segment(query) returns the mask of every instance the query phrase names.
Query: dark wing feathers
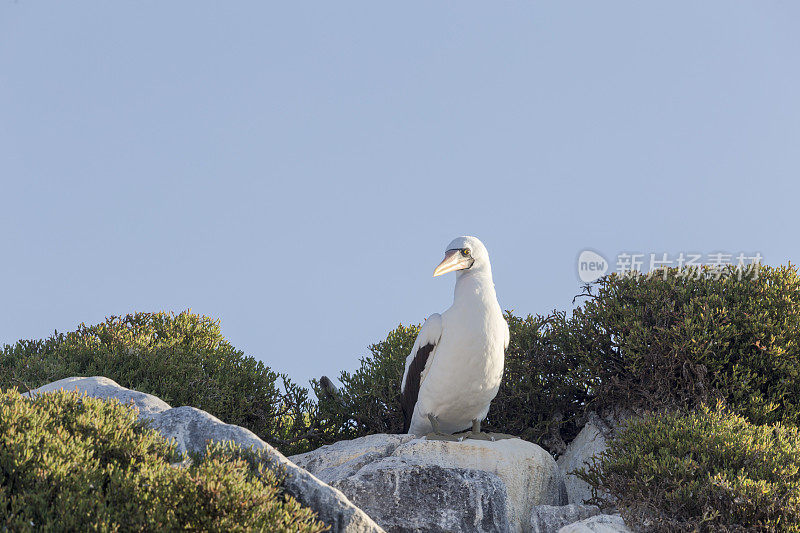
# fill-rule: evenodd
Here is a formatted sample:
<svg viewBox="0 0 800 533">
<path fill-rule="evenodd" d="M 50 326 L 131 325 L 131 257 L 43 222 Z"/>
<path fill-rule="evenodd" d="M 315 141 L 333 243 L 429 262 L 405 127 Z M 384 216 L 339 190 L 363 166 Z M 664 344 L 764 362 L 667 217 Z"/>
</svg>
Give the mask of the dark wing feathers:
<svg viewBox="0 0 800 533">
<path fill-rule="evenodd" d="M 420 387 L 421 375 L 426 365 L 428 359 L 435 346 L 434 344 L 426 344 L 418 349 L 408 369 L 405 385 L 401 393 L 401 402 L 404 419 L 403 433 L 407 433 L 410 427 L 413 415 L 415 405 L 417 401 Z"/>
</svg>

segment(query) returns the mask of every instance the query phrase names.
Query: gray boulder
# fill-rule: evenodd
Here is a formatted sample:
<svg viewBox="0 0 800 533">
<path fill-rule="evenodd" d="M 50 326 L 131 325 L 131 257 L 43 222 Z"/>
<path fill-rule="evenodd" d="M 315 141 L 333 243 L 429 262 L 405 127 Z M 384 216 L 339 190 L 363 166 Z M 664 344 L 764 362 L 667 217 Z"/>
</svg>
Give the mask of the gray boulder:
<svg viewBox="0 0 800 533">
<path fill-rule="evenodd" d="M 22 395 L 25 396 L 62 390 L 72 391 L 76 390 L 92 397 L 104 399 L 115 399 L 123 404 L 130 405 L 138 409 L 140 417 L 151 419 L 158 414 L 170 409 L 169 405 L 158 397 L 122 387 L 109 378 L 98 376 L 96 377 L 72 377 L 59 380 L 33 390 Z"/>
<path fill-rule="evenodd" d="M 566 503 L 566 492 L 560 471 L 551 456 L 538 445 L 518 439 L 510 439 L 493 442 L 470 440 L 459 442 L 433 441 L 406 435 L 373 435 L 352 440 L 339 442 L 289 459 L 341 490 L 357 505 L 366 511 L 383 527 L 391 531 L 524 531 L 529 530 L 532 508 L 537 505 L 558 505 Z"/>
<path fill-rule="evenodd" d="M 633 533 L 625 524 L 620 515 L 614 515 L 600 514 L 563 527 L 557 533 Z"/>
<path fill-rule="evenodd" d="M 594 412 L 588 413 L 588 421 L 576 437 L 567 447 L 565 451 L 559 458 L 557 463 L 564 476 L 570 504 L 584 504 L 591 496 L 591 490 L 589 485 L 574 474 L 575 470 L 592 465 L 594 459 L 607 449 L 609 439 L 613 438 L 628 422 L 636 416 L 633 412 L 626 410 L 617 410 L 601 416 Z"/>
<path fill-rule="evenodd" d="M 506 488 L 497 476 L 484 471 L 462 468 L 445 468 L 435 465 L 410 464 L 396 456 L 367 464 L 354 475 L 331 483 L 390 532 L 459 532 L 478 531 L 503 533 L 511 530 L 506 506 L 507 498 Z"/>
<path fill-rule="evenodd" d="M 368 464 L 389 456 L 402 444 L 418 438 L 412 435 L 388 434 L 375 434 L 352 440 L 340 441 L 330 445 L 326 445 L 307 453 L 291 456 L 290 459 L 298 465 L 311 472 L 322 481 L 329 483 L 354 475 L 363 467 Z"/>
<path fill-rule="evenodd" d="M 569 504 L 571 505 L 558 506 L 540 505 L 533 508 L 531 519 L 531 533 L 555 533 L 564 526 L 600 514 L 599 507 L 591 505 L 581 505 Z"/>
<path fill-rule="evenodd" d="M 243 448 L 265 449 L 269 446 L 251 431 L 242 427 L 224 423 L 209 413 L 196 408 L 183 406 L 169 409 L 151 418 L 151 426 L 156 429 L 167 439 L 174 439 L 180 452 L 189 451 L 203 453 L 209 441 L 214 442 L 221 442 L 232 441 Z"/>
<path fill-rule="evenodd" d="M 557 463 L 564 476 L 569 504 L 583 504 L 592 497 L 590 486 L 574 474 L 575 470 L 592 465 L 592 459 L 607 449 L 607 439 L 596 422 L 590 420 L 583 428 L 576 437 L 567 447 L 566 451 L 558 458 Z"/>
<path fill-rule="evenodd" d="M 105 377 L 75 377 L 58 381 L 31 391 L 28 396 L 63 389 L 69 391 L 77 390 L 90 396 L 105 399 L 115 399 L 139 409 L 139 417 L 151 420 L 151 425 L 169 439 L 174 439 L 181 451 L 189 450 L 203 452 L 208 441 L 232 441 L 241 446 L 265 451 L 265 456 L 272 466 L 284 474 L 284 486 L 287 492 L 293 496 L 302 504 L 316 511 L 320 519 L 332 527 L 331 531 L 353 533 L 379 533 L 383 531 L 366 513 L 351 503 L 341 491 L 326 484 L 292 462 L 249 430 L 241 427 L 224 423 L 204 411 L 190 407 L 173 408 L 155 396 L 130 390 Z"/>
</svg>

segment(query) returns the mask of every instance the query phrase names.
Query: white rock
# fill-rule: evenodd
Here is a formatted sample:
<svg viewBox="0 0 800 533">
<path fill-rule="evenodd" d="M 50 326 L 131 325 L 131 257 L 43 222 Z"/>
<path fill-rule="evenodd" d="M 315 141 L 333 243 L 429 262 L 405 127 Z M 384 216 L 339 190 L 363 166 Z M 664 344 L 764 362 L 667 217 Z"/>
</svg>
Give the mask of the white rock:
<svg viewBox="0 0 800 533">
<path fill-rule="evenodd" d="M 590 466 L 593 458 L 607 449 L 607 440 L 596 423 L 590 421 L 583 428 L 572 442 L 568 445 L 566 451 L 558 458 L 557 463 L 563 474 L 568 498 L 568 504 L 583 504 L 592 497 L 590 485 L 578 477 L 573 473 L 577 469 Z"/>
<path fill-rule="evenodd" d="M 463 491 L 480 493 L 479 483 L 488 483 L 485 492 L 497 492 L 488 480 L 496 477 L 503 487 L 508 524 L 512 531 L 528 530 L 533 505 L 559 505 L 567 502 L 561 474 L 553 458 L 538 445 L 519 439 L 509 439 L 492 442 L 469 439 L 461 442 L 431 441 L 406 435 L 372 435 L 349 441 L 343 441 L 291 458 L 325 481 L 339 487 L 360 507 L 372 510 L 371 515 L 380 524 L 392 530 L 403 530 L 392 509 L 413 509 L 421 517 L 443 512 L 442 501 L 453 496 L 447 493 L 461 482 Z M 469 499 L 458 502 L 462 511 L 475 517 L 473 530 L 485 530 L 483 516 L 497 512 L 501 505 L 493 494 L 489 499 Z M 428 488 L 420 486 L 419 490 L 428 494 L 428 506 L 422 509 L 414 494 L 401 489 L 405 480 L 417 480 L 425 478 L 430 482 Z M 449 523 L 452 528 L 466 528 L 466 522 L 459 520 Z M 430 530 L 448 529 L 443 525 L 436 525 L 429 519 Z M 423 473 L 426 469 L 437 474 L 424 477 Z M 412 529 L 426 530 L 417 526 L 408 526 Z M 369 483 L 378 487 L 369 491 Z"/>
<path fill-rule="evenodd" d="M 266 451 L 265 456 L 274 468 L 281 470 L 284 475 L 284 488 L 302 504 L 316 511 L 320 519 L 332 527 L 331 531 L 351 533 L 380 533 L 384 531 L 369 516 L 347 499 L 341 491 L 326 484 L 292 462 L 271 446 L 263 441 L 248 429 L 224 423 L 207 412 L 191 407 L 170 408 L 168 404 L 154 396 L 127 389 L 104 377 L 74 377 L 57 381 L 34 390 L 27 395 L 64 390 L 81 392 L 93 397 L 104 399 L 116 399 L 125 403 L 132 403 L 140 409 L 139 416 L 150 420 L 153 427 L 161 432 L 166 438 L 175 439 L 179 449 L 203 452 L 208 441 L 232 441 L 241 446 Z"/>
<path fill-rule="evenodd" d="M 392 455 L 420 464 L 470 469 L 492 473 L 502 481 L 508 494 L 508 503 L 509 521 L 517 531 L 521 531 L 528 522 L 533 505 L 557 505 L 565 503 L 563 489 L 563 480 L 555 460 L 541 446 L 519 439 L 506 439 L 493 442 L 469 439 L 461 442 L 431 441 L 424 439 L 416 439 L 398 447 Z"/>
<path fill-rule="evenodd" d="M 570 524 L 561 528 L 557 533 L 633 533 L 625 524 L 620 515 L 608 515 L 602 514 Z"/>
<path fill-rule="evenodd" d="M 357 505 L 371 516 L 385 529 L 393 533 L 408 532 L 482 532 L 505 533 L 513 529 L 510 524 L 506 504 L 508 500 L 506 489 L 498 477 L 485 471 L 453 467 L 445 468 L 435 465 L 411 464 L 398 457 L 387 457 L 381 460 L 367 464 L 354 475 L 331 483 L 341 490 Z"/>
<path fill-rule="evenodd" d="M 82 392 L 92 397 L 104 399 L 114 398 L 125 404 L 133 404 L 139 411 L 139 417 L 151 418 L 159 413 L 171 409 L 168 404 L 156 396 L 124 388 L 111 379 L 100 376 L 93 377 L 71 377 L 56 381 L 33 390 L 22 396 L 27 396 L 61 390 Z"/>
<path fill-rule="evenodd" d="M 221 442 L 232 441 L 242 447 L 247 448 L 263 449 L 268 445 L 251 431 L 239 426 L 224 423 L 209 413 L 193 407 L 178 407 L 167 410 L 152 418 L 151 426 L 168 439 L 174 439 L 180 452 L 192 451 L 201 453 L 205 451 L 208 442 Z"/>
<path fill-rule="evenodd" d="M 579 505 L 571 504 L 569 505 L 558 506 L 540 505 L 534 507 L 531 518 L 531 533 L 555 533 L 561 528 L 566 525 L 600 514 L 599 507 L 591 505 Z"/>
<path fill-rule="evenodd" d="M 289 457 L 293 462 L 311 472 L 317 477 L 327 483 L 345 478 L 355 474 L 360 469 L 367 464 L 388 456 L 401 444 L 416 439 L 414 435 L 386 434 L 375 434 L 352 440 L 344 440 L 329 445 L 325 445 L 310 452 Z"/>
</svg>

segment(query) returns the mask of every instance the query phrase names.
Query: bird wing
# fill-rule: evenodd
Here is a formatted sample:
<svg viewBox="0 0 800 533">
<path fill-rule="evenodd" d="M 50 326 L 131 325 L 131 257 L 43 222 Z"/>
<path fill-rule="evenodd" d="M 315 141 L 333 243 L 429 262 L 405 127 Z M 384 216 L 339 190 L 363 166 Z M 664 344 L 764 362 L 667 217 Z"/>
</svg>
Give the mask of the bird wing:
<svg viewBox="0 0 800 533">
<path fill-rule="evenodd" d="M 434 313 L 426 320 L 421 328 L 414 345 L 406 360 L 405 369 L 401 387 L 401 401 L 404 418 L 404 433 L 408 432 L 421 385 L 435 355 L 435 350 L 442 333 L 442 319 L 440 314 Z"/>
</svg>

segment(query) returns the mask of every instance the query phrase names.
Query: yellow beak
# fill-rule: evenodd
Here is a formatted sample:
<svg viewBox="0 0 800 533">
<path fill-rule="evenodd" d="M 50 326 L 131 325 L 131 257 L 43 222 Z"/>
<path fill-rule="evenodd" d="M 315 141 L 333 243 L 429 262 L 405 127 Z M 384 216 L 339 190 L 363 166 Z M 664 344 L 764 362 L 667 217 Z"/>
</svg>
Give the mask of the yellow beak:
<svg viewBox="0 0 800 533">
<path fill-rule="evenodd" d="M 469 261 L 464 260 L 460 251 L 461 250 L 450 250 L 447 251 L 443 260 L 436 268 L 433 273 L 434 277 L 447 273 L 469 267 Z"/>
</svg>

